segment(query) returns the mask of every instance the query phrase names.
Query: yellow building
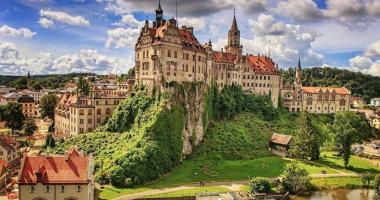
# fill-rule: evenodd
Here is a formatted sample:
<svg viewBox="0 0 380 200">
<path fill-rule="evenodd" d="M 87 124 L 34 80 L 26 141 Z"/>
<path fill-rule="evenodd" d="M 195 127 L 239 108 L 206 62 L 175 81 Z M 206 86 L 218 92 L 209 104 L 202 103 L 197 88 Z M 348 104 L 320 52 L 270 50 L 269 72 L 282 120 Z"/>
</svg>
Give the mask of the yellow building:
<svg viewBox="0 0 380 200">
<path fill-rule="evenodd" d="M 306 87 L 302 86 L 302 72 L 300 60 L 296 69 L 296 76 L 294 84 L 290 85 L 285 85 L 281 91 L 281 95 L 284 100 L 284 106 L 291 112 L 297 112 L 306 111 L 310 113 L 329 114 L 335 113 L 341 111 L 349 110 L 350 106 L 351 92 L 347 88 L 341 87 Z"/>
<path fill-rule="evenodd" d="M 281 77 L 278 69 L 278 65 L 274 63 L 272 59 L 267 56 L 261 55 L 243 55 L 242 46 L 240 43 L 240 32 L 238 28 L 236 17 L 234 16 L 230 30 L 228 32 L 228 42 L 224 50 L 218 51 L 213 51 L 211 41 L 201 45 L 193 33 L 193 28 L 185 26 L 179 28 L 175 19 L 173 18 L 167 21 L 162 18 L 163 12 L 160 3 L 156 11 L 156 18 L 151 27 L 147 20 L 142 29 L 135 48 L 136 58 L 136 78 L 137 84 L 147 85 L 150 89 L 155 88 L 162 89 L 168 87 L 170 82 L 174 81 L 179 83 L 186 82 L 201 82 L 209 84 L 215 82 L 219 89 L 229 85 L 240 85 L 246 93 L 253 93 L 261 95 L 271 95 L 273 104 L 277 107 L 280 93 L 281 83 Z"/>
<path fill-rule="evenodd" d="M 94 168 L 91 156 L 87 156 L 73 148 L 64 155 L 46 156 L 27 156 L 23 159 L 18 179 L 19 189 L 19 200 L 94 200 L 94 177 L 93 179 Z"/>
<path fill-rule="evenodd" d="M 21 105 L 23 114 L 27 118 L 33 118 L 37 117 L 37 113 L 36 104 L 33 98 L 34 97 L 28 96 L 30 95 L 21 94 L 17 99 L 17 103 L 18 103 Z"/>
<path fill-rule="evenodd" d="M 105 123 L 107 119 L 111 116 L 116 107 L 126 98 L 131 88 L 121 84 L 121 88 L 117 87 L 103 86 L 99 85 L 97 86 L 93 86 L 88 96 L 76 93 L 65 93 L 60 98 L 55 109 L 55 132 L 58 137 L 68 138 L 76 135 L 94 131 L 99 126 Z"/>
</svg>

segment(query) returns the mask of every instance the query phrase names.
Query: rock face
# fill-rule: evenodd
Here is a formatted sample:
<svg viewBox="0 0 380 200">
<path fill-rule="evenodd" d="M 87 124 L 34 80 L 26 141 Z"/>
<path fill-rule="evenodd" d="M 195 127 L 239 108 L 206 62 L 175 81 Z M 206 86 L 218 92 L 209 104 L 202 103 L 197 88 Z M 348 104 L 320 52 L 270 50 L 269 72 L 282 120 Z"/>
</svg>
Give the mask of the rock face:
<svg viewBox="0 0 380 200">
<path fill-rule="evenodd" d="M 183 99 L 182 99 L 185 105 L 186 110 L 186 114 L 184 127 L 183 132 L 183 146 L 182 153 L 184 157 L 192 153 L 194 147 L 198 145 L 202 140 L 207 127 L 205 127 L 206 123 L 204 121 L 206 101 L 205 95 L 207 92 L 208 88 L 206 84 L 195 84 L 197 85 L 192 85 L 192 87 L 184 90 Z"/>
</svg>

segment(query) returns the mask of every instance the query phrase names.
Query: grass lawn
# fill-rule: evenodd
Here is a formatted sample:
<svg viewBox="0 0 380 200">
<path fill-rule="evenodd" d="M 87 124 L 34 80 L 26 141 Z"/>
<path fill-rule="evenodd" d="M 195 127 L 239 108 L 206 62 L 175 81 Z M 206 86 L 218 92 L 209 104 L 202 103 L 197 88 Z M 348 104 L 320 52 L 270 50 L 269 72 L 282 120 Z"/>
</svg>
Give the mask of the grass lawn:
<svg viewBox="0 0 380 200">
<path fill-rule="evenodd" d="M 311 180 L 311 182 L 317 189 L 321 190 L 332 189 L 351 188 L 358 188 L 362 187 L 361 177 L 330 177 L 328 178 L 316 178 Z"/>
<path fill-rule="evenodd" d="M 357 156 L 352 155 L 350 158 L 349 163 L 353 168 L 351 169 L 346 169 L 344 168 L 343 159 L 340 157 L 335 156 L 334 157 L 333 152 L 323 152 L 321 156 L 321 159 L 317 161 L 316 162 L 329 166 L 332 168 L 340 170 L 346 172 L 351 172 L 362 173 L 368 171 L 375 173 L 379 173 L 378 166 L 371 162 L 369 159 L 361 158 Z"/>
<path fill-rule="evenodd" d="M 181 190 L 173 192 L 163 193 L 158 195 L 154 195 L 144 196 L 144 198 L 163 198 L 174 197 L 193 196 L 197 195 L 198 193 L 205 192 L 217 192 L 221 193 L 230 192 L 231 190 L 227 188 L 223 187 L 213 186 L 215 187 L 199 187 L 191 189 Z"/>
<path fill-rule="evenodd" d="M 150 189 L 148 188 L 118 188 L 110 185 L 106 185 L 102 191 L 101 191 L 99 199 L 102 200 L 111 199 L 124 195 L 133 193 L 142 192 Z"/>
</svg>

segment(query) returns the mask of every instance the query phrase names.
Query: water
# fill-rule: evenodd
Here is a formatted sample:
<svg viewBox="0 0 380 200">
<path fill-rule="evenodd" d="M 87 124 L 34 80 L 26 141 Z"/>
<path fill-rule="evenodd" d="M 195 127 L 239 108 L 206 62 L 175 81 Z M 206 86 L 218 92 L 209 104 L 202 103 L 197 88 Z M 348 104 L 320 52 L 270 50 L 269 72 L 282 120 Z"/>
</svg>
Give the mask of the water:
<svg viewBox="0 0 380 200">
<path fill-rule="evenodd" d="M 361 189 L 356 189 L 352 190 L 346 189 L 335 189 L 337 190 L 333 190 L 317 191 L 312 193 L 311 195 L 302 197 L 297 197 L 293 200 L 372 200 L 372 199 L 374 192 L 373 190 Z"/>
</svg>

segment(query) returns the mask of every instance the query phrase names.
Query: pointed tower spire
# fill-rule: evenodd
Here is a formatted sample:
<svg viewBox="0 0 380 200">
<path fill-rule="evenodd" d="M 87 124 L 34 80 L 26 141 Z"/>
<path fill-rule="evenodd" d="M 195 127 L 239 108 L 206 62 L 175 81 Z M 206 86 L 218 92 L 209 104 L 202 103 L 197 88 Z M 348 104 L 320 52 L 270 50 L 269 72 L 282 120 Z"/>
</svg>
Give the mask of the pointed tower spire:
<svg viewBox="0 0 380 200">
<path fill-rule="evenodd" d="M 299 56 L 298 65 L 296 69 L 296 81 L 295 79 L 296 84 L 301 84 L 302 82 L 302 71 L 300 58 Z"/>
<path fill-rule="evenodd" d="M 300 58 L 299 56 L 298 64 L 297 68 L 300 69 L 301 69 L 301 63 Z"/>
<path fill-rule="evenodd" d="M 161 5 L 160 0 L 159 1 L 158 7 L 156 11 L 162 11 L 162 9 Z"/>
<path fill-rule="evenodd" d="M 238 31 L 238 29 L 236 17 L 236 11 L 234 8 L 234 13 L 233 20 L 230 30 L 231 31 Z"/>
<path fill-rule="evenodd" d="M 159 0 L 159 3 L 157 8 L 155 12 L 156 12 L 156 20 L 154 24 L 154 27 L 157 28 L 163 25 L 164 24 L 163 15 L 163 11 L 161 5 L 161 1 Z"/>
</svg>

